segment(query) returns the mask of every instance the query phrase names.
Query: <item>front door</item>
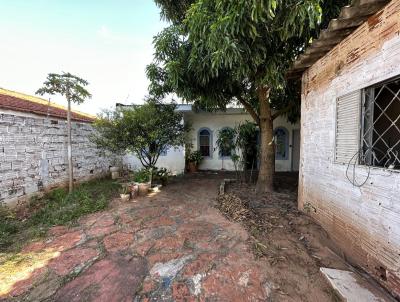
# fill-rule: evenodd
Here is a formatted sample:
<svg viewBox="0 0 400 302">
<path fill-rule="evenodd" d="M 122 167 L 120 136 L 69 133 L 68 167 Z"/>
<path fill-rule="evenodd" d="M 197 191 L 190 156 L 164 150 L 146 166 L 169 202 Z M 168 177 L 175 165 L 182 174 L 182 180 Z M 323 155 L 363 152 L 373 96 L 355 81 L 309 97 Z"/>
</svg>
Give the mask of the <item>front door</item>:
<svg viewBox="0 0 400 302">
<path fill-rule="evenodd" d="M 300 157 L 300 130 L 298 129 L 294 130 L 293 131 L 292 152 L 292 171 L 299 171 Z"/>
</svg>

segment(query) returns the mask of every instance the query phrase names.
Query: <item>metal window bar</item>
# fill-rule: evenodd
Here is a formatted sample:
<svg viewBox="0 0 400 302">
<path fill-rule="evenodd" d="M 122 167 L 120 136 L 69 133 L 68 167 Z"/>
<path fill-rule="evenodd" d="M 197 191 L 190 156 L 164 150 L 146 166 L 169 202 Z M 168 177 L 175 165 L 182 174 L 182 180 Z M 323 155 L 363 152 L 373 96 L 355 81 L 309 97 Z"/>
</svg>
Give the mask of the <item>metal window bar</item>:
<svg viewBox="0 0 400 302">
<path fill-rule="evenodd" d="M 390 86 L 392 82 L 376 87 L 368 88 L 364 90 L 362 113 L 362 148 L 359 160 L 360 164 L 372 166 L 377 166 L 394 169 L 395 168 L 400 169 L 400 158 L 399 151 L 395 149 L 400 145 L 400 128 L 398 124 L 400 120 L 400 115 L 396 117 L 391 117 L 388 113 L 391 106 L 397 104 L 400 108 L 400 86 L 394 91 Z M 384 136 L 391 130 L 397 131 L 394 143 L 386 140 L 388 139 Z M 384 91 L 391 97 L 387 105 L 380 104 L 380 96 L 381 98 Z M 389 124 L 384 128 L 377 126 L 377 122 L 389 122 Z M 385 149 L 378 148 L 378 144 L 383 145 Z"/>
</svg>

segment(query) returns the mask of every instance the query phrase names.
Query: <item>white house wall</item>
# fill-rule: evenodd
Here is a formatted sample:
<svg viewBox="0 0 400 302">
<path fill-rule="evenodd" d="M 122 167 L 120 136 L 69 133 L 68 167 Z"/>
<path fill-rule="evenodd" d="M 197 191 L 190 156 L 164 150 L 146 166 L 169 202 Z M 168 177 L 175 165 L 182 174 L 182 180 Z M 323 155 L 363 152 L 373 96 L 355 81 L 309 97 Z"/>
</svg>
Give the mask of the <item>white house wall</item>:
<svg viewBox="0 0 400 302">
<path fill-rule="evenodd" d="M 185 156 L 184 149 L 185 148 L 181 147 L 177 149 L 172 148 L 168 150 L 167 155 L 161 155 L 158 160 L 156 166 L 160 168 L 166 168 L 176 175 L 183 173 L 185 168 Z M 140 162 L 138 158 L 131 154 L 124 157 L 124 164 L 129 166 L 128 167 L 133 170 L 138 170 L 142 168 L 142 164 Z"/>
<path fill-rule="evenodd" d="M 391 1 L 384 10 L 375 15 L 306 72 L 303 77 L 302 115 L 301 122 L 301 149 L 300 172 L 299 207 L 307 212 L 321 224 L 342 248 L 347 258 L 370 273 L 393 293 L 400 296 L 400 173 L 393 171 L 376 168 L 371 170 L 371 174 L 366 184 L 360 188 L 353 185 L 346 178 L 347 165 L 335 163 L 335 121 L 336 99 L 348 93 L 400 75 L 400 1 Z M 367 177 L 366 167 L 356 167 L 356 173 L 359 178 Z"/>
<path fill-rule="evenodd" d="M 203 170 L 220 170 L 222 169 L 230 171 L 234 171 L 234 165 L 231 159 L 227 158 L 222 159 L 219 154 L 219 151 L 216 144 L 218 137 L 218 131 L 226 127 L 230 127 L 233 128 L 239 124 L 248 121 L 253 121 L 251 116 L 246 113 L 237 113 L 233 114 L 227 113 L 197 113 L 188 115 L 186 119 L 190 124 L 192 128 L 190 135 L 194 150 L 199 150 L 198 139 L 198 133 L 200 129 L 205 128 L 210 129 L 212 133 L 213 149 L 212 156 L 204 159 L 199 168 Z M 289 138 L 289 145 L 291 145 L 293 132 L 294 129 L 299 129 L 299 124 L 293 125 L 287 121 L 286 117 L 278 117 L 274 122 L 274 128 L 283 127 L 288 130 Z M 292 171 L 292 148 L 289 146 L 289 155 L 287 160 L 276 160 L 276 171 Z"/>
<path fill-rule="evenodd" d="M 233 128 L 239 124 L 248 121 L 252 121 L 251 115 L 243 112 L 238 113 L 236 109 L 235 113 L 226 112 L 220 113 L 184 113 L 185 122 L 189 123 L 192 129 L 188 135 L 193 145 L 193 150 L 198 150 L 198 133 L 200 129 L 207 128 L 211 130 L 212 134 L 213 151 L 212 156 L 203 160 L 199 168 L 202 170 L 220 170 L 235 171 L 234 164 L 230 158 L 221 158 L 216 144 L 219 130 L 228 127 Z M 174 174 L 180 174 L 184 172 L 185 168 L 185 149 L 182 147 L 177 149 L 172 148 L 168 150 L 167 154 L 160 156 L 156 166 L 160 168 L 166 168 Z M 300 125 L 298 124 L 293 125 L 287 121 L 286 117 L 278 117 L 274 122 L 274 128 L 283 127 L 288 131 L 289 136 L 288 160 L 276 160 L 276 171 L 292 171 L 292 154 L 293 130 L 299 129 Z M 124 157 L 124 164 L 133 170 L 141 169 L 142 165 L 137 157 L 131 154 Z"/>
</svg>

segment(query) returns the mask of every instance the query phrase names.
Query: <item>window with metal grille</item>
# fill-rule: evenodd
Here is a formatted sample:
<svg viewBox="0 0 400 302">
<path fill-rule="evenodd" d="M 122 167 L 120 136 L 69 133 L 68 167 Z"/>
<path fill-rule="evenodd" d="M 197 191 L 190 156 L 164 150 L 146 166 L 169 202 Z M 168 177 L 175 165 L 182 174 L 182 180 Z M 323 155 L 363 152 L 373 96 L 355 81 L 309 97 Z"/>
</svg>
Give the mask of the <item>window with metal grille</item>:
<svg viewBox="0 0 400 302">
<path fill-rule="evenodd" d="M 400 169 L 400 78 L 388 82 L 370 87 L 365 89 L 364 93 L 362 111 L 362 149 L 360 153 L 360 164 L 371 166 L 393 169 Z"/>
<path fill-rule="evenodd" d="M 207 129 L 200 129 L 199 134 L 199 151 L 200 151 L 202 156 L 205 157 L 209 157 L 211 156 L 212 142 L 211 135 L 211 131 Z"/>
</svg>

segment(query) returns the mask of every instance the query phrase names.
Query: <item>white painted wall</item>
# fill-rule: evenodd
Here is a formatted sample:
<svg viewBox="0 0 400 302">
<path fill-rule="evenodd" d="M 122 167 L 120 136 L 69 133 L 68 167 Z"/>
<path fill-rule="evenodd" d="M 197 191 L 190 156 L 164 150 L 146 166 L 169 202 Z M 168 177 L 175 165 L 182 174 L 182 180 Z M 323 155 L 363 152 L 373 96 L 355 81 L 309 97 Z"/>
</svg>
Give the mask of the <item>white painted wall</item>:
<svg viewBox="0 0 400 302">
<path fill-rule="evenodd" d="M 364 186 L 359 188 L 350 183 L 346 177 L 346 164 L 335 163 L 335 130 L 336 102 L 337 98 L 353 91 L 365 88 L 400 74 L 400 37 L 397 33 L 393 38 L 383 43 L 376 37 L 387 37 L 386 27 L 370 27 L 367 22 L 351 36 L 340 44 L 325 58 L 318 62 L 303 75 L 302 126 L 299 202 L 300 208 L 311 209 L 310 213 L 330 234 L 343 248 L 347 256 L 376 277 L 384 285 L 400 294 L 400 255 L 400 172 L 380 168 L 372 168 L 369 177 L 365 166 L 356 166 L 355 171 L 359 182 L 368 178 Z M 351 58 L 352 50 L 348 45 L 350 40 L 357 47 L 363 49 L 364 45 L 371 45 L 373 40 L 374 53 L 352 62 L 351 67 L 346 66 L 327 85 L 312 81 L 315 74 L 325 75 L 321 81 L 326 80 L 336 65 L 340 67 L 347 55 Z M 382 16 L 391 16 L 399 24 L 399 20 L 395 13 L 383 12 Z M 379 266 L 387 273 L 387 280 L 381 280 Z M 395 28 L 392 23 L 388 22 L 387 28 Z"/>
<path fill-rule="evenodd" d="M 185 152 L 183 146 L 177 149 L 171 148 L 165 156 L 161 155 L 158 160 L 156 166 L 160 168 L 165 168 L 172 172 L 175 176 L 176 175 L 183 173 L 185 169 Z M 124 157 L 123 161 L 126 166 L 127 164 L 129 168 L 133 170 L 138 170 L 142 168 L 142 164 L 140 163 L 139 159 L 132 154 L 131 154 Z"/>
<path fill-rule="evenodd" d="M 234 165 L 231 159 L 227 158 L 222 159 L 219 154 L 219 151 L 216 144 L 218 137 L 218 131 L 225 127 L 229 127 L 233 128 L 239 124 L 248 121 L 252 121 L 251 116 L 242 111 L 237 113 L 222 112 L 220 113 L 195 113 L 187 114 L 185 117 L 192 128 L 189 135 L 195 151 L 199 149 L 198 138 L 198 133 L 201 128 L 206 128 L 210 129 L 212 133 L 213 149 L 212 155 L 208 158 L 204 158 L 199 168 L 202 170 L 223 170 L 233 171 L 235 170 Z"/>
<path fill-rule="evenodd" d="M 194 150 L 198 150 L 198 133 L 200 129 L 205 128 L 210 129 L 212 133 L 213 149 L 212 156 L 204 159 L 199 168 L 202 170 L 220 170 L 235 171 L 234 164 L 230 158 L 222 158 L 220 157 L 216 142 L 218 138 L 218 131 L 226 127 L 234 128 L 241 123 L 248 121 L 253 121 L 251 116 L 242 110 L 236 109 L 228 109 L 227 112 L 208 113 L 204 112 L 197 113 L 184 111 L 184 118 L 185 122 L 189 123 L 192 129 L 189 134 L 190 139 Z M 178 149 L 170 149 L 165 156 L 160 156 L 156 166 L 166 168 L 175 174 L 183 173 L 185 168 L 185 149 L 182 147 Z M 276 160 L 276 171 L 292 171 L 292 149 L 293 129 L 299 129 L 299 124 L 293 125 L 287 121 L 285 117 L 278 117 L 274 122 L 274 128 L 283 127 L 287 129 L 289 134 L 289 156 L 287 160 Z M 137 170 L 142 168 L 140 161 L 132 154 L 124 156 L 124 162 L 130 169 Z"/>
<path fill-rule="evenodd" d="M 195 150 L 199 149 L 198 142 L 198 133 L 201 128 L 209 128 L 212 132 L 213 146 L 214 152 L 210 158 L 205 158 L 201 164 L 199 169 L 206 170 L 219 170 L 224 169 L 230 171 L 234 171 L 234 165 L 231 159 L 227 158 L 222 159 L 219 155 L 219 152 L 216 143 L 218 136 L 218 131 L 226 127 L 230 127 L 233 128 L 239 124 L 248 121 L 253 121 L 252 117 L 248 114 L 242 111 L 240 112 L 230 113 L 228 109 L 228 112 L 220 113 L 193 113 L 187 115 L 186 119 L 191 124 L 192 130 L 190 136 Z M 290 147 L 292 143 L 293 131 L 295 129 L 299 129 L 301 125 L 297 124 L 293 125 L 287 121 L 286 117 L 278 117 L 274 122 L 274 128 L 283 127 L 287 129 L 289 134 L 289 156 L 287 160 L 276 160 L 276 171 L 292 171 L 292 148 Z"/>
</svg>

